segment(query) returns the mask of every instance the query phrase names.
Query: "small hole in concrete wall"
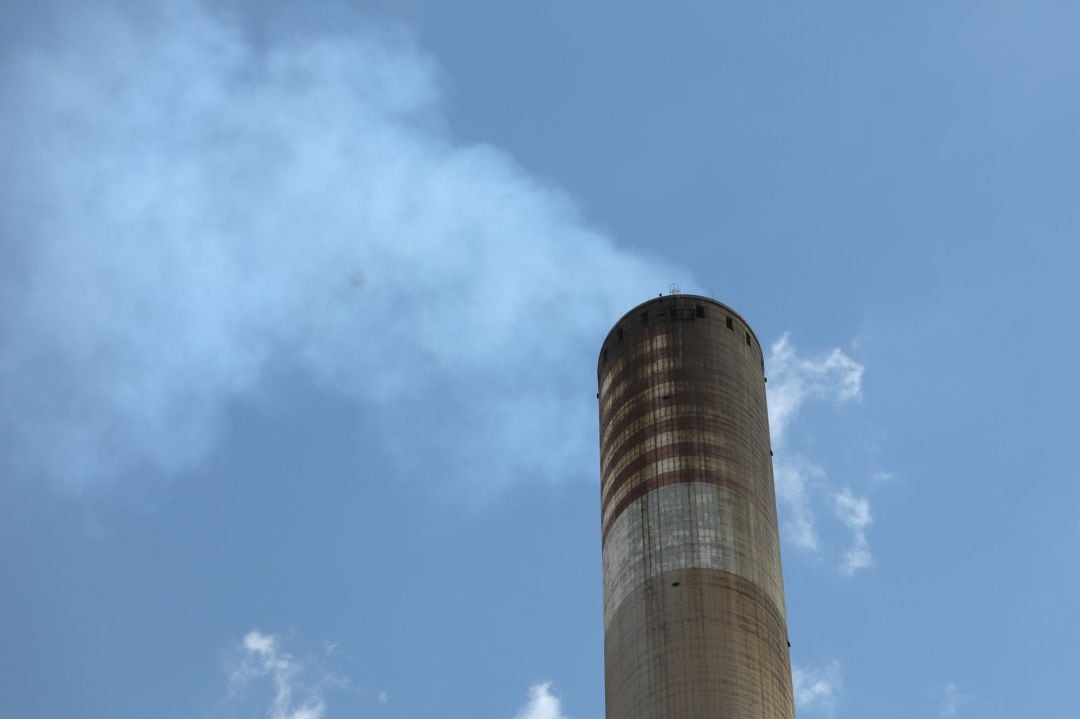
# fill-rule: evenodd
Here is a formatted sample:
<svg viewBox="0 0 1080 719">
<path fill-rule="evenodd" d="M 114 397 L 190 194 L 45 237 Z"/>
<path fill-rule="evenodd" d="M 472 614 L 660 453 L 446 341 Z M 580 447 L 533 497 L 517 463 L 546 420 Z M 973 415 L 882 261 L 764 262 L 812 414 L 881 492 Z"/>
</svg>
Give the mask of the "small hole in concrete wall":
<svg viewBox="0 0 1080 719">
<path fill-rule="evenodd" d="M 674 587 L 678 587 L 680 586 L 680 582 L 676 581 L 677 582 L 673 582 L 671 586 Z"/>
<path fill-rule="evenodd" d="M 644 325 L 648 324 L 649 318 L 649 313 L 644 311 L 641 315 L 641 324 Z"/>
<path fill-rule="evenodd" d="M 751 338 L 749 334 L 750 333 L 745 333 L 745 338 L 747 346 L 751 346 Z"/>
<path fill-rule="evenodd" d="M 602 361 L 606 363 L 608 359 L 608 351 L 606 347 L 603 351 L 602 357 Z"/>
<path fill-rule="evenodd" d="M 699 318 L 705 318 L 706 316 L 705 307 L 701 305 L 696 305 L 696 316 Z"/>
<path fill-rule="evenodd" d="M 729 330 L 733 330 L 734 328 L 733 324 L 733 320 L 731 317 L 727 317 L 726 320 L 726 325 Z"/>
<path fill-rule="evenodd" d="M 669 394 L 665 394 L 667 395 L 663 395 L 662 398 L 663 400 L 667 400 L 671 399 L 671 395 Z"/>
<path fill-rule="evenodd" d="M 618 340 L 622 341 L 624 337 L 623 330 L 620 326 L 617 330 L 617 334 Z"/>
</svg>

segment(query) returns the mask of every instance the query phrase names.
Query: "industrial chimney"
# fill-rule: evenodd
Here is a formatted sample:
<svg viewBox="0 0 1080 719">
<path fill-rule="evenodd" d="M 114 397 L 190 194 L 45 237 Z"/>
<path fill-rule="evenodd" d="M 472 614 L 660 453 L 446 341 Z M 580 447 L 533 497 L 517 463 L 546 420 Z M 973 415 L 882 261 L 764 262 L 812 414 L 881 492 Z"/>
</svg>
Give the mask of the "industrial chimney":
<svg viewBox="0 0 1080 719">
<path fill-rule="evenodd" d="M 736 312 L 710 297 L 675 294 L 645 302 L 623 316 L 603 341 L 598 367 L 601 456 L 601 497 L 604 597 L 606 719 L 794 719 L 794 707 L 774 490 L 762 350 L 752 330 Z"/>
</svg>

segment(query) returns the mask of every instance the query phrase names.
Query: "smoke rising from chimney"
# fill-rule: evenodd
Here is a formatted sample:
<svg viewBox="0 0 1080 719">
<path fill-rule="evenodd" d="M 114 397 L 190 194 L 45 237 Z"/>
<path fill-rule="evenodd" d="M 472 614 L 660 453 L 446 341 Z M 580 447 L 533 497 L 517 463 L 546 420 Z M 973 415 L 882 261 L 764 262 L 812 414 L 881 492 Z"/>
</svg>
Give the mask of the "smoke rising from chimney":
<svg viewBox="0 0 1080 719">
<path fill-rule="evenodd" d="M 198 466 L 218 440 L 229 403 L 268 391 L 268 370 L 282 365 L 386 418 L 388 428 L 418 421 L 460 478 L 496 485 L 514 476 L 564 476 L 569 465 L 592 469 L 594 339 L 623 307 L 686 272 L 624 250 L 586 224 L 564 194 L 532 177 L 498 148 L 457 142 L 445 131 L 437 68 L 399 29 L 361 24 L 335 33 L 253 41 L 238 26 L 195 3 L 175 3 L 165 9 L 69 8 L 54 25 L 10 51 L 0 74 L 0 153 L 0 418 L 0 443 L 15 475 L 39 479 L 74 497 L 122 487 L 137 477 L 173 478 Z M 418 410 L 422 401 L 445 408 L 439 421 Z"/>
</svg>

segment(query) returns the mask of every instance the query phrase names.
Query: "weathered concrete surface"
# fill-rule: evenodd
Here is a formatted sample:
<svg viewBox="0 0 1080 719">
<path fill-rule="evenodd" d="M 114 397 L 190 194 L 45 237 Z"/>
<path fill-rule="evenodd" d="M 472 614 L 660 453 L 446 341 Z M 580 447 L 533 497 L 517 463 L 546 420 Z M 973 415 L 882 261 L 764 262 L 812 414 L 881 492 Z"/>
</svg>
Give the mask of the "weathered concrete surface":
<svg viewBox="0 0 1080 719">
<path fill-rule="evenodd" d="M 602 347 L 598 371 L 600 407 L 606 694 L 608 719 L 791 719 L 794 714 L 761 347 L 750 329 L 734 311 L 713 300 L 688 294 L 655 299 L 629 311 L 613 328 Z"/>
</svg>

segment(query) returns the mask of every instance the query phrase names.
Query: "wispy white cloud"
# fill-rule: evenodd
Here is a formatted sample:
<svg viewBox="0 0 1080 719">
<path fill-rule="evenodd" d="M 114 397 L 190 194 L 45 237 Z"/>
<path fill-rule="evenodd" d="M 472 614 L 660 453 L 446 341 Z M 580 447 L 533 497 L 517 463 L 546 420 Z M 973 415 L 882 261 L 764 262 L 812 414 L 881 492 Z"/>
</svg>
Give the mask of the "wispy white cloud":
<svg viewBox="0 0 1080 719">
<path fill-rule="evenodd" d="M 815 515 L 812 506 L 812 495 L 816 490 L 814 485 L 821 482 L 824 477 L 824 470 L 801 457 L 776 459 L 774 466 L 774 477 L 778 499 L 782 506 L 780 519 L 783 536 L 796 547 L 802 550 L 816 553 L 821 550 L 821 542 L 817 532 Z"/>
<path fill-rule="evenodd" d="M 840 403 L 856 401 L 861 398 L 864 366 L 837 348 L 816 356 L 805 356 L 798 351 L 787 333 L 771 345 L 766 362 L 769 375 L 768 394 L 771 434 L 777 454 L 774 458 L 774 472 L 782 533 L 786 541 L 798 549 L 815 554 L 823 554 L 824 548 L 818 526 L 818 509 L 831 498 L 833 513 L 853 534 L 852 546 L 845 552 L 839 564 L 840 571 L 849 575 L 869 566 L 872 561 L 866 530 L 872 520 L 868 499 L 854 497 L 848 489 L 837 491 L 830 489 L 825 470 L 821 465 L 797 452 L 789 449 L 791 433 L 797 428 L 800 412 L 813 401 Z"/>
<path fill-rule="evenodd" d="M 845 488 L 834 495 L 834 508 L 839 520 L 852 531 L 852 544 L 844 555 L 840 568 L 844 574 L 851 575 L 860 570 L 872 567 L 873 559 L 866 531 L 873 520 L 868 499 L 854 496 L 849 489 Z"/>
<path fill-rule="evenodd" d="M 53 20 L 59 25 L 13 51 L 0 76 L 6 111 L 0 115 L 0 216 L 0 455 L 17 464 L 16 471 L 77 495 L 137 477 L 171 477 L 195 467 L 216 443 L 229 402 L 260 395 L 274 369 L 285 368 L 378 414 L 389 445 L 423 431 L 451 474 L 487 487 L 512 478 L 565 476 L 566 467 L 592 465 L 594 366 L 598 339 L 621 311 L 687 273 L 621 249 L 585 223 L 567 196 L 530 175 L 496 147 L 457 142 L 444 131 L 438 69 L 402 31 L 360 22 L 318 34 L 248 39 L 244 30 L 192 0 L 130 10 L 127 4 L 72 6 Z M 403 447 L 402 461 L 428 462 Z"/>
<path fill-rule="evenodd" d="M 861 397 L 862 378 L 865 367 L 836 347 L 824 355 L 808 357 L 799 354 L 787 333 L 771 345 L 767 361 L 769 377 L 768 389 L 770 428 L 774 446 L 779 447 L 784 444 L 790 426 L 806 403 L 815 400 L 842 402 L 857 400 Z"/>
<path fill-rule="evenodd" d="M 514 719 L 568 719 L 563 713 L 559 698 L 552 693 L 552 682 L 541 682 L 530 687 L 528 703 L 516 714 Z"/>
<path fill-rule="evenodd" d="M 972 701 L 972 697 L 961 691 L 955 683 L 949 682 L 943 688 L 941 692 L 941 698 L 939 708 L 939 716 L 945 719 L 957 716 L 961 709 Z"/>
<path fill-rule="evenodd" d="M 841 668 L 839 662 L 833 661 L 821 667 L 811 668 L 794 667 L 792 671 L 795 700 L 798 711 L 813 714 L 832 716 L 842 688 Z"/>
<path fill-rule="evenodd" d="M 280 637 L 253 630 L 244 636 L 239 646 L 240 657 L 230 671 L 230 689 L 234 699 L 252 690 L 253 685 L 269 683 L 270 697 L 267 701 L 257 700 L 270 719 L 322 719 L 327 711 L 326 692 L 327 688 L 343 688 L 351 685 L 348 680 L 327 670 L 320 661 L 299 659 L 284 649 Z"/>
</svg>

